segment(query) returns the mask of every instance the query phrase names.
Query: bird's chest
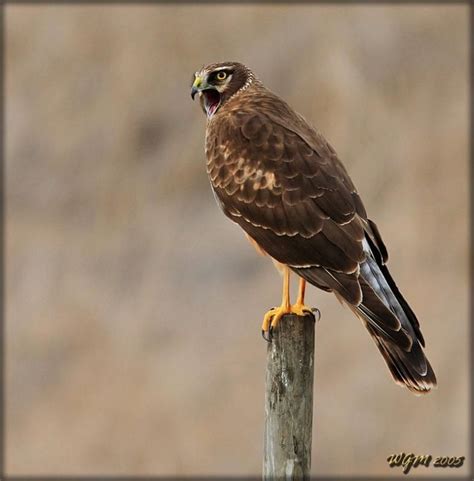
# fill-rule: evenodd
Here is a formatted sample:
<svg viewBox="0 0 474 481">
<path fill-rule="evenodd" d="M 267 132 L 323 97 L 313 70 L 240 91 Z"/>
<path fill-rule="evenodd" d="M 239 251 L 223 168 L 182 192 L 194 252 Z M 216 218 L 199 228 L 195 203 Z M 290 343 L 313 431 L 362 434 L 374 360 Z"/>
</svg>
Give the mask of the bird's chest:
<svg viewBox="0 0 474 481">
<path fill-rule="evenodd" d="M 207 171 L 211 184 L 214 189 L 222 189 L 229 195 L 233 195 L 238 191 L 242 191 L 248 188 L 255 190 L 266 187 L 274 181 L 274 173 L 264 166 L 260 159 L 244 145 L 236 145 L 235 140 L 231 138 L 226 141 L 219 141 L 217 136 L 209 134 L 206 137 L 205 150 L 207 161 Z"/>
</svg>

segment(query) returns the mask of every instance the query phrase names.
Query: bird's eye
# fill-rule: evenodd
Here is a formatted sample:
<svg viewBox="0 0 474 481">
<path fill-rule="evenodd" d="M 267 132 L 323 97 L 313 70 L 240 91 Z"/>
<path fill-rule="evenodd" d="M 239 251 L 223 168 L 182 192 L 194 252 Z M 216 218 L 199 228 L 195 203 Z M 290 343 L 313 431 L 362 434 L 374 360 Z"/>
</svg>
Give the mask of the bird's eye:
<svg viewBox="0 0 474 481">
<path fill-rule="evenodd" d="M 223 81 L 221 80 L 223 80 L 227 77 L 227 73 L 224 71 L 219 71 L 216 76 L 217 80 Z"/>
</svg>

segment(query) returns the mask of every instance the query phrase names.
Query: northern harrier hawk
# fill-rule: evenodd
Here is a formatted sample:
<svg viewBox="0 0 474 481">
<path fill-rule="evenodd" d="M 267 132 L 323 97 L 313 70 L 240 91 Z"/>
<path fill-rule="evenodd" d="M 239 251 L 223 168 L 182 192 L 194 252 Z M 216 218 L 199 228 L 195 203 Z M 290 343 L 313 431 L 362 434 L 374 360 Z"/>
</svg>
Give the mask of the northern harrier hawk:
<svg viewBox="0 0 474 481">
<path fill-rule="evenodd" d="M 425 345 L 417 318 L 398 289 L 386 266 L 388 254 L 377 227 L 368 217 L 357 191 L 333 148 L 318 131 L 313 128 L 285 102 L 267 89 L 245 65 L 233 62 L 210 64 L 194 74 L 191 94 L 193 99 L 197 93 L 207 118 L 206 142 L 207 170 L 216 200 L 226 215 L 240 226 L 257 248 L 270 256 L 283 271 L 283 292 L 281 305 L 269 311 L 264 318 L 262 331 L 269 334 L 286 313 L 306 314 L 310 310 L 303 302 L 306 282 L 334 294 L 348 305 L 363 321 L 385 360 L 396 382 L 416 393 L 426 393 L 437 384 L 435 375 L 421 347 Z M 299 294 L 295 304 L 290 304 L 289 286 L 290 270 L 299 276 Z"/>
</svg>

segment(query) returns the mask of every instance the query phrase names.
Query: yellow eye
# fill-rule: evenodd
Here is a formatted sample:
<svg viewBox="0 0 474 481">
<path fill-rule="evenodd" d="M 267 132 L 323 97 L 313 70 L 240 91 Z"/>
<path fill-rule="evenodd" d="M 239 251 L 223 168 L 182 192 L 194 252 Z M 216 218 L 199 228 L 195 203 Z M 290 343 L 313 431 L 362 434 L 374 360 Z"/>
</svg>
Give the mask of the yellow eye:
<svg viewBox="0 0 474 481">
<path fill-rule="evenodd" d="M 217 79 L 221 81 L 225 79 L 227 77 L 227 73 L 224 71 L 219 71 L 216 76 Z"/>
</svg>

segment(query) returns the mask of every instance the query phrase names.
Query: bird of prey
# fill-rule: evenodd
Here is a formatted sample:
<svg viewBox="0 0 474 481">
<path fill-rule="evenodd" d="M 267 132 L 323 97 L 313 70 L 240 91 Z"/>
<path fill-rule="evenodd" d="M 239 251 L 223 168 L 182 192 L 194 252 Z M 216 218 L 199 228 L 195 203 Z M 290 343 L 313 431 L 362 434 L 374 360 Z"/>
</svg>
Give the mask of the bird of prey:
<svg viewBox="0 0 474 481">
<path fill-rule="evenodd" d="M 270 335 L 284 314 L 293 313 L 304 316 L 311 310 L 303 303 L 306 282 L 326 291 L 332 292 L 362 320 L 381 353 L 395 381 L 417 394 L 429 392 L 436 384 L 435 374 L 422 349 L 425 344 L 417 318 L 397 287 L 387 267 L 388 254 L 376 224 L 368 218 L 365 208 L 353 183 L 333 148 L 318 131 L 311 126 L 284 101 L 265 87 L 247 66 L 236 62 L 222 62 L 203 67 L 193 75 L 191 97 L 199 96 L 201 106 L 207 117 L 205 148 L 209 178 L 217 202 L 227 216 L 240 226 L 258 249 L 272 258 L 283 274 L 282 304 L 266 313 L 261 331 Z M 299 277 L 299 293 L 295 304 L 291 304 L 289 290 L 290 270 Z"/>
</svg>

